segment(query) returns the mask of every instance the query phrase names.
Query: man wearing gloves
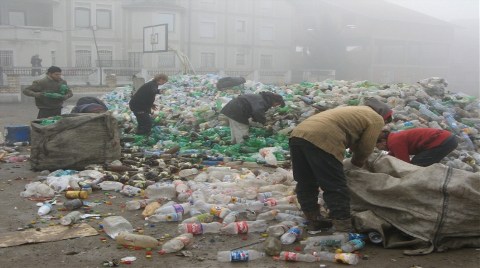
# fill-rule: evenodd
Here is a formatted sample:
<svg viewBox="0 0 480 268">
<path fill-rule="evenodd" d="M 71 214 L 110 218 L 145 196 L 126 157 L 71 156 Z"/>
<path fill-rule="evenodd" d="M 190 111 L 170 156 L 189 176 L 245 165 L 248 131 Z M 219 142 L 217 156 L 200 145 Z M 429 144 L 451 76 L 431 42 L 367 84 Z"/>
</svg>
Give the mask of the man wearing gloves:
<svg viewBox="0 0 480 268">
<path fill-rule="evenodd" d="M 339 107 L 316 114 L 306 119 L 293 129 L 289 142 L 292 164 L 293 175 L 297 183 L 296 191 L 298 200 L 309 223 L 308 227 L 309 231 L 316 231 L 333 226 L 337 232 L 349 232 L 353 229 L 350 216 L 350 199 L 343 167 L 344 152 L 349 147 L 353 154 L 351 162 L 354 166 L 362 167 L 375 146 L 376 140 L 386 122 L 391 120 L 392 110 L 385 104 L 372 97 L 364 101 L 365 106 L 355 106 Z M 320 213 L 318 202 L 319 186 L 323 191 L 323 197 L 330 212 L 331 221 L 323 218 Z"/>
<path fill-rule="evenodd" d="M 269 108 L 279 106 L 284 107 L 285 103 L 281 95 L 265 91 L 258 94 L 247 94 L 241 95 L 233 99 L 225 105 L 221 111 L 221 113 L 228 117 L 231 131 L 231 140 L 232 144 L 241 143 L 244 141 L 244 137 L 249 135 L 249 119 L 252 118 L 252 121 L 262 124 L 266 123 L 265 113 Z"/>
<path fill-rule="evenodd" d="M 150 115 L 152 112 L 152 110 L 156 110 L 156 106 L 154 104 L 156 94 L 160 93 L 158 87 L 168 82 L 168 76 L 164 74 L 158 74 L 154 76 L 153 80 L 150 81 L 141 86 L 134 94 L 131 99 L 129 103 L 129 107 L 136 117 L 138 122 L 136 134 L 143 135 L 149 135 L 151 131 L 152 123 Z"/>
<path fill-rule="evenodd" d="M 27 96 L 35 97 L 35 103 L 39 110 L 37 117 L 37 119 L 60 115 L 62 107 L 64 101 L 73 96 L 72 91 L 68 87 L 66 81 L 61 78 L 61 68 L 54 66 L 48 67 L 48 69 L 45 77 L 39 80 L 34 81 L 31 86 L 26 87 L 23 91 L 23 94 Z"/>
<path fill-rule="evenodd" d="M 381 150 L 389 151 L 389 155 L 393 156 L 408 163 L 424 167 L 429 166 L 435 163 L 439 163 L 444 157 L 457 148 L 458 142 L 455 136 L 450 132 L 446 130 L 430 128 L 416 128 L 393 133 L 387 130 L 382 131 L 378 138 L 376 147 Z M 410 155 L 414 155 L 414 156 L 410 161 Z"/>
</svg>

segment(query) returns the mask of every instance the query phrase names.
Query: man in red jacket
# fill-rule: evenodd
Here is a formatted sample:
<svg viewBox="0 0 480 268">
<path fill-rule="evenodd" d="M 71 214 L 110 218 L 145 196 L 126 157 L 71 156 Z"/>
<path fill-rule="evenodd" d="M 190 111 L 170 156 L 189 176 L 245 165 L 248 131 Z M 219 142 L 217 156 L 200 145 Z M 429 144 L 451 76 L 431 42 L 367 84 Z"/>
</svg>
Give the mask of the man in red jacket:
<svg viewBox="0 0 480 268">
<path fill-rule="evenodd" d="M 382 131 L 377 140 L 376 147 L 381 150 L 389 151 L 389 155 L 391 155 L 406 162 L 416 165 L 425 167 L 439 162 L 451 152 L 457 148 L 458 142 L 455 136 L 447 130 L 428 128 L 416 128 L 392 133 L 387 130 Z M 410 161 L 410 155 L 414 155 L 414 156 Z"/>
</svg>

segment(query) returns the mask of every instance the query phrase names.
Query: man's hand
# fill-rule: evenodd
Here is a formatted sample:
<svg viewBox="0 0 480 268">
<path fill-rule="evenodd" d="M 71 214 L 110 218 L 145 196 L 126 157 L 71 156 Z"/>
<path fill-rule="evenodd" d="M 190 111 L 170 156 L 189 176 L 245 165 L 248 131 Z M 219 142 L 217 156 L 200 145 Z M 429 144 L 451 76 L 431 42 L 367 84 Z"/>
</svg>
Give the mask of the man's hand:
<svg viewBox="0 0 480 268">
<path fill-rule="evenodd" d="M 157 111 L 156 110 L 159 108 L 154 104 L 152 104 L 151 110 Z"/>
<path fill-rule="evenodd" d="M 347 158 L 343 160 L 343 166 L 344 172 L 349 172 L 347 171 L 362 169 L 360 168 L 364 165 L 363 164 L 359 166 L 360 165 L 355 164 L 353 159 L 351 158 Z"/>
</svg>

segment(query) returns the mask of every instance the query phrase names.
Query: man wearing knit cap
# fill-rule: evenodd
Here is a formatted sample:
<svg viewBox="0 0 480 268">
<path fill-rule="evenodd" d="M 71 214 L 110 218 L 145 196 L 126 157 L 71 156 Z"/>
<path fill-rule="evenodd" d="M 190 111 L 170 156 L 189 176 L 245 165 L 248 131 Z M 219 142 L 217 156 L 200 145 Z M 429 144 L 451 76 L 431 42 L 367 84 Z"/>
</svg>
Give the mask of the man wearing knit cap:
<svg viewBox="0 0 480 268">
<path fill-rule="evenodd" d="M 365 106 L 355 106 L 339 107 L 316 114 L 304 120 L 292 132 L 289 141 L 294 179 L 297 181 L 296 191 L 298 200 L 309 223 L 308 227 L 309 231 L 316 231 L 333 226 L 337 232 L 349 232 L 353 231 L 350 214 L 350 198 L 343 168 L 344 151 L 349 147 L 353 154 L 351 163 L 358 167 L 362 167 L 366 161 L 368 156 L 373 152 L 377 138 L 386 122 L 391 120 L 392 110 L 385 104 L 373 98 L 369 98 L 364 101 Z M 321 217 L 318 202 L 319 186 L 323 191 L 323 197 L 330 212 L 331 221 Z"/>
</svg>

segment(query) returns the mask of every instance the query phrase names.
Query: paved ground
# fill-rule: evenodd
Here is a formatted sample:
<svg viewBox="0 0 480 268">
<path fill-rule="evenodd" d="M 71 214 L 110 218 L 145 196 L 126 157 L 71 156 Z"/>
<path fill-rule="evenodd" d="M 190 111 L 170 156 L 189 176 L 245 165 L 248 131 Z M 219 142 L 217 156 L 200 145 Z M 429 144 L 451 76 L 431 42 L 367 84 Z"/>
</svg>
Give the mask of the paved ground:
<svg viewBox="0 0 480 268">
<path fill-rule="evenodd" d="M 98 236 L 19 246 L 0 249 L 1 267 L 102 267 L 102 261 L 129 256 L 135 256 L 139 259 L 130 267 L 282 267 L 319 267 L 319 263 L 293 263 L 275 262 L 270 257 L 248 263 L 227 264 L 219 263 L 215 260 L 216 252 L 220 250 L 229 250 L 259 241 L 260 237 L 257 233 L 242 237 L 236 236 L 205 235 L 195 237 L 193 246 L 190 250 L 193 256 L 183 257 L 170 254 L 161 256 L 154 252 L 152 259 L 146 259 L 144 250 L 137 250 L 119 249 L 114 241 L 108 238 L 106 242 L 99 240 L 107 236 L 101 232 Z M 31 171 L 28 162 L 18 164 L 0 163 L 0 199 L 2 200 L 0 208 L 0 233 L 10 232 L 33 222 L 36 228 L 43 228 L 49 225 L 49 221 L 43 222 L 39 221 L 36 216 L 37 209 L 36 202 L 21 198 L 19 194 L 27 183 L 35 180 L 38 173 Z M 361 260 L 357 267 L 398 267 L 449 268 L 454 267 L 471 268 L 480 267 L 480 250 L 471 248 L 431 254 L 426 256 L 406 256 L 402 254 L 402 249 L 385 249 L 372 245 L 368 246 L 360 251 L 368 256 L 368 260 Z M 111 199 L 102 192 L 95 192 L 89 197 L 89 201 L 110 201 L 111 205 L 103 204 L 96 207 L 95 211 L 102 213 L 112 212 L 122 216 L 129 220 L 136 227 L 144 228 L 146 234 L 159 238 L 166 234 L 175 235 L 177 225 L 173 223 L 145 226 L 139 211 L 122 211 L 121 205 L 129 199 L 113 192 Z M 14 124 L 27 124 L 32 119 L 36 117 L 37 111 L 31 98 L 27 98 L 20 103 L 0 104 L 0 130 L 3 134 L 4 126 Z M 93 227 L 98 229 L 99 221 L 94 219 L 88 223 Z M 344 267 L 344 265 L 322 262 L 329 267 Z M 78 96 L 66 103 L 73 106 Z M 261 244 L 245 248 L 261 249 Z M 64 214 L 64 212 L 54 212 L 53 215 Z"/>
</svg>

